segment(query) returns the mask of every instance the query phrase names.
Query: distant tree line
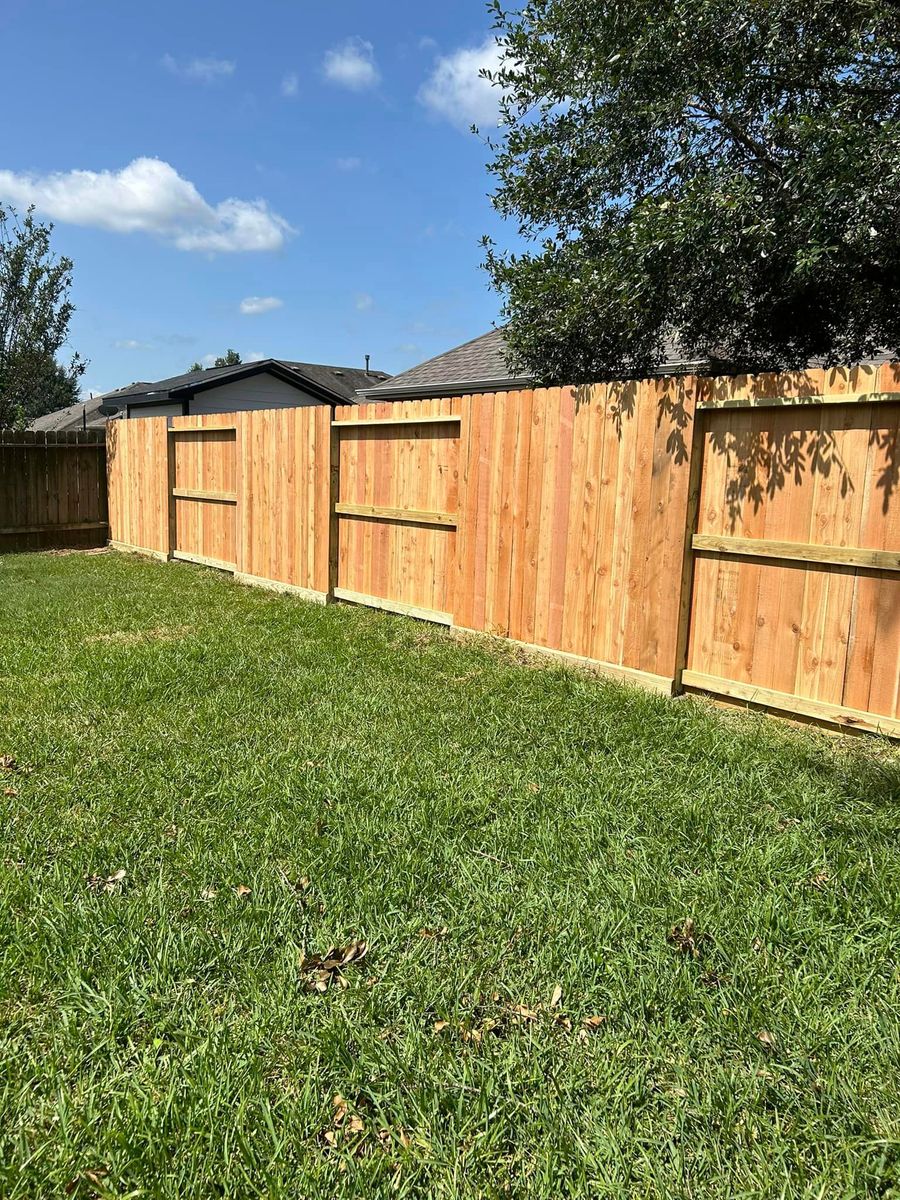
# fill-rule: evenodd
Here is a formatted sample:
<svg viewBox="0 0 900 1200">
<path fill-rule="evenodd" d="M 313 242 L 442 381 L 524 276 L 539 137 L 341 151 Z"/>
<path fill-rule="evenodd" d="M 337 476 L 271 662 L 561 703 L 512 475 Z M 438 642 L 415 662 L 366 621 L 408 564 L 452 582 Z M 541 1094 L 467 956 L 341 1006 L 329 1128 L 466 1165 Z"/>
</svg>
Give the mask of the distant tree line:
<svg viewBox="0 0 900 1200">
<path fill-rule="evenodd" d="M 212 365 L 214 367 L 225 367 L 239 365 L 243 362 L 240 355 L 236 350 L 229 348 L 224 355 L 216 357 Z M 194 361 L 189 368 L 189 371 L 196 371 L 203 370 L 204 366 L 200 362 Z"/>
</svg>

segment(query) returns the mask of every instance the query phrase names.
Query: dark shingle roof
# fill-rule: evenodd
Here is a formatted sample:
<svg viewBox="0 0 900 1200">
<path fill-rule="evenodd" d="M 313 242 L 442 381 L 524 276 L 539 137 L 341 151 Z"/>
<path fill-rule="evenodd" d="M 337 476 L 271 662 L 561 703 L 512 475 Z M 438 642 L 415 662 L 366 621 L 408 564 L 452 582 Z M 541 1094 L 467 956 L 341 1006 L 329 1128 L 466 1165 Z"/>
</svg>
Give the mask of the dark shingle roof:
<svg viewBox="0 0 900 1200">
<path fill-rule="evenodd" d="M 361 390 L 369 397 L 376 399 L 389 393 L 432 395 L 476 384 L 488 384 L 494 389 L 530 382 L 527 377 L 513 377 L 506 363 L 503 331 L 494 329 L 460 346 L 435 357 L 377 385 L 362 386 Z"/>
<path fill-rule="evenodd" d="M 75 431 L 85 428 L 92 429 L 105 427 L 107 416 L 99 411 L 107 397 L 95 396 L 84 402 L 80 402 L 34 419 L 29 426 L 32 430 L 51 432 L 66 432 Z"/>
<path fill-rule="evenodd" d="M 355 401 L 357 389 L 389 379 L 385 373 L 331 365 L 295 362 L 290 360 L 267 359 L 260 362 L 209 368 L 185 373 L 155 382 L 139 382 L 107 394 L 108 399 L 128 401 L 134 403 L 150 403 L 163 401 L 173 394 L 188 395 L 194 390 L 206 389 L 217 382 L 225 383 L 232 378 L 238 379 L 268 370 L 279 373 L 281 377 L 294 376 L 298 387 L 309 385 L 313 391 L 324 391 L 338 403 Z"/>
<path fill-rule="evenodd" d="M 381 382 L 389 380 L 390 376 L 383 372 L 371 370 L 367 372 L 363 369 L 298 362 L 287 360 L 279 360 L 286 366 L 296 371 L 303 377 L 317 383 L 322 387 L 341 393 L 349 401 L 355 401 L 357 390 L 375 385 Z"/>
<path fill-rule="evenodd" d="M 362 388 L 360 399 L 376 400 L 394 397 L 437 396 L 528 387 L 533 381 L 526 375 L 512 376 L 506 361 L 506 346 L 503 329 L 495 329 L 479 337 L 393 377 L 378 385 Z M 676 342 L 672 339 L 666 344 L 664 358 L 657 369 L 662 373 L 702 367 L 703 363 L 686 361 Z"/>
<path fill-rule="evenodd" d="M 127 399 L 139 397 L 160 400 L 169 395 L 172 391 L 187 387 L 216 378 L 222 377 L 226 378 L 242 369 L 246 364 L 236 366 L 209 368 L 187 372 L 155 382 L 146 381 L 136 382 L 106 394 L 109 399 Z"/>
</svg>

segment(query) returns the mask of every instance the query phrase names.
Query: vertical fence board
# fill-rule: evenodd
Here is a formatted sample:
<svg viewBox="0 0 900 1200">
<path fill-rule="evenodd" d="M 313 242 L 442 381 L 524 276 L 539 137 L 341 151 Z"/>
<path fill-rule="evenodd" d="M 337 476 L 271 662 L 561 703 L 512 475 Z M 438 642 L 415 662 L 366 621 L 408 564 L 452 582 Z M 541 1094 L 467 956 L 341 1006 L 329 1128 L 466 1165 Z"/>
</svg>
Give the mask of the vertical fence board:
<svg viewBox="0 0 900 1200">
<path fill-rule="evenodd" d="M 900 391 L 900 366 L 714 379 L 667 379 L 349 406 L 266 410 L 216 418 L 176 418 L 175 476 L 186 475 L 210 490 L 236 493 L 231 531 L 212 501 L 176 498 L 176 540 L 191 538 L 207 557 L 233 563 L 241 575 L 422 615 L 597 662 L 621 676 L 671 690 L 683 675 L 687 685 L 840 719 L 900 719 L 900 573 L 884 565 L 815 561 L 815 547 L 900 553 L 900 404 L 879 394 Z M 115 541 L 168 552 L 168 468 L 164 419 L 117 422 L 110 446 L 110 517 Z M 54 465 L 43 483 L 31 477 L 25 491 L 27 511 L 52 504 Z M 189 433 L 215 423 L 237 426 L 232 460 L 223 458 L 224 438 Z M 75 498 L 94 489 L 89 467 L 79 477 Z M 790 543 L 781 558 L 754 547 Z M 10 490 L 0 479 L 0 504 Z"/>
<path fill-rule="evenodd" d="M 103 429 L 65 433 L 22 430 L 0 430 L 0 553 L 51 548 L 88 548 L 105 545 L 108 534 L 108 519 L 105 436 Z"/>
</svg>

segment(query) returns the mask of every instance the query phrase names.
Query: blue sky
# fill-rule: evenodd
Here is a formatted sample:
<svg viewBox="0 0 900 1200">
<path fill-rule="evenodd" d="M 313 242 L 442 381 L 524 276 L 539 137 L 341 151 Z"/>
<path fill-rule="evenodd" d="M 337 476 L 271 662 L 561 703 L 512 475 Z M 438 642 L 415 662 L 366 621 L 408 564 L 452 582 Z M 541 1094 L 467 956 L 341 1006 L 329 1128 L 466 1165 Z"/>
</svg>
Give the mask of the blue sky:
<svg viewBox="0 0 900 1200">
<path fill-rule="evenodd" d="M 54 246 L 75 262 L 71 345 L 91 360 L 83 387 L 94 392 L 166 376 L 233 345 L 243 354 L 356 365 L 370 352 L 373 367 L 395 372 L 489 329 L 500 305 L 481 269 L 480 236 L 487 232 L 509 240 L 489 205 L 488 148 L 466 129 L 473 120 L 487 130 L 496 118 L 496 99 L 477 71 L 495 55 L 483 0 L 424 5 L 410 0 L 350 0 L 329 4 L 290 0 L 186 0 L 139 4 L 126 0 L 4 0 L 0 7 L 0 96 L 6 117 L 0 149 L 0 199 L 23 209 L 30 200 L 55 225 Z"/>
</svg>

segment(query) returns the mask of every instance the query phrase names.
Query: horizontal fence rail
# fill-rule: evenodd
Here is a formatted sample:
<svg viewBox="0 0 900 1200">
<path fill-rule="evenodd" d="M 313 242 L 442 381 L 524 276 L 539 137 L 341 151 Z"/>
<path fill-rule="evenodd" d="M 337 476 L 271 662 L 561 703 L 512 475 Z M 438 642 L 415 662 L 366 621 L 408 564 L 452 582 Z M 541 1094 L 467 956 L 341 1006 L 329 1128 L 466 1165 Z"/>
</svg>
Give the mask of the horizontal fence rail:
<svg viewBox="0 0 900 1200">
<path fill-rule="evenodd" d="M 0 430 L 0 553 L 55 548 L 88 548 L 105 546 L 109 535 L 105 434 L 103 430 L 59 432 Z"/>
<path fill-rule="evenodd" d="M 875 367 L 729 378 L 676 377 L 350 406 L 264 410 L 217 417 L 156 418 L 114 423 L 109 430 L 112 543 L 228 569 L 239 579 L 325 602 L 337 598 L 494 635 L 671 695 L 686 688 L 855 728 L 900 733 L 900 363 Z"/>
</svg>

